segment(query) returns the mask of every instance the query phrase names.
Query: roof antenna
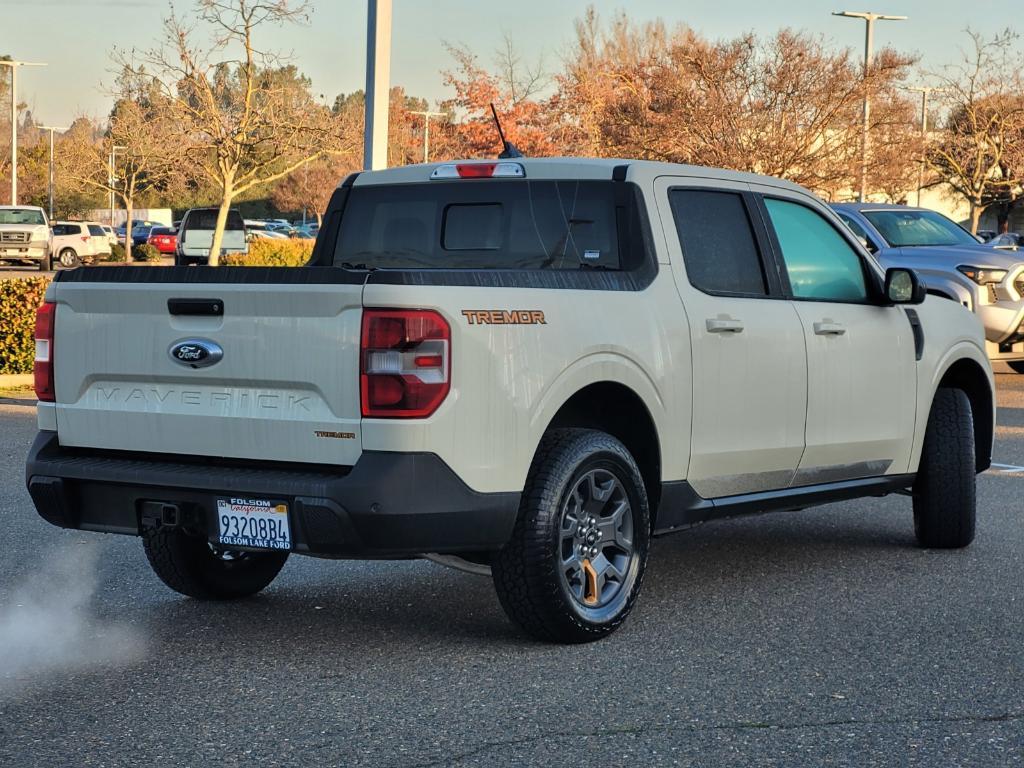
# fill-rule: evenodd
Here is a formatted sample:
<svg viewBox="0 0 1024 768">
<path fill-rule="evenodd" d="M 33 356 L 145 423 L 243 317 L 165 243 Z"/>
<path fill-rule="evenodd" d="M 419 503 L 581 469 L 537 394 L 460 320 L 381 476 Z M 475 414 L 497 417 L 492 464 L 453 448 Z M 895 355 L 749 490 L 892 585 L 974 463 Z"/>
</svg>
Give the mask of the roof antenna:
<svg viewBox="0 0 1024 768">
<path fill-rule="evenodd" d="M 490 106 L 495 124 L 497 128 L 501 142 L 504 150 L 499 154 L 498 159 L 504 159 L 519 158 L 523 157 L 522 153 L 510 142 L 506 138 L 493 102 L 491 102 Z"/>
</svg>

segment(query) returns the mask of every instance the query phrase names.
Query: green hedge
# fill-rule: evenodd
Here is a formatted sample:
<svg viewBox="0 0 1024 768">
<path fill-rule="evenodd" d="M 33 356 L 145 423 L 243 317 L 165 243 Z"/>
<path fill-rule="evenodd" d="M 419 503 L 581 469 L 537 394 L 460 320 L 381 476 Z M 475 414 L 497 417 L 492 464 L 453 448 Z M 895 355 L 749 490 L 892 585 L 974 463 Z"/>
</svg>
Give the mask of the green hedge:
<svg viewBox="0 0 1024 768">
<path fill-rule="evenodd" d="M 304 266 L 312 255 L 313 241 L 307 240 L 285 240 L 257 239 L 249 243 L 249 254 L 242 254 L 234 253 L 225 255 L 222 260 L 222 264 L 226 266 Z"/>
<path fill-rule="evenodd" d="M 34 335 L 36 310 L 43 302 L 46 288 L 49 283 L 49 278 L 38 277 L 32 278 L 0 280 L 0 374 L 24 374 L 32 372 L 35 353 Z"/>
</svg>

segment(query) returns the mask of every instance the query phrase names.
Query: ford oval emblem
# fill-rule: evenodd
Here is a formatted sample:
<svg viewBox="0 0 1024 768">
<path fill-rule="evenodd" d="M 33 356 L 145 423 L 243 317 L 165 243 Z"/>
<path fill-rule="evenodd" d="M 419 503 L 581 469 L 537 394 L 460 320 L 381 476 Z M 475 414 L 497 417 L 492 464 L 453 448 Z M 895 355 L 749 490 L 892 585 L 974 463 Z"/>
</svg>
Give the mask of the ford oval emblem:
<svg viewBox="0 0 1024 768">
<path fill-rule="evenodd" d="M 223 349 L 217 344 L 211 341 L 199 339 L 187 339 L 175 343 L 170 347 L 169 352 L 171 359 L 180 364 L 196 369 L 213 365 L 221 360 L 223 356 Z"/>
</svg>

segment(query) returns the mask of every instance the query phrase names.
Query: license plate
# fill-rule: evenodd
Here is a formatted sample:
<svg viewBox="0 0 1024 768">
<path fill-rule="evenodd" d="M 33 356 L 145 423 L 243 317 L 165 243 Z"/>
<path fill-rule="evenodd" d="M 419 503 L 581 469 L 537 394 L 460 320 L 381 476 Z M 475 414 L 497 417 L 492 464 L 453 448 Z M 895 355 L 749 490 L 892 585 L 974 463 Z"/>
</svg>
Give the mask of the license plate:
<svg viewBox="0 0 1024 768">
<path fill-rule="evenodd" d="M 217 498 L 218 538 L 220 543 L 225 545 L 267 549 L 288 550 L 292 547 L 287 503 L 261 499 L 229 498 Z"/>
<path fill-rule="evenodd" d="M 1 253 L 6 256 L 15 256 L 23 254 L 27 252 L 27 249 L 21 248 L 4 248 Z"/>
</svg>

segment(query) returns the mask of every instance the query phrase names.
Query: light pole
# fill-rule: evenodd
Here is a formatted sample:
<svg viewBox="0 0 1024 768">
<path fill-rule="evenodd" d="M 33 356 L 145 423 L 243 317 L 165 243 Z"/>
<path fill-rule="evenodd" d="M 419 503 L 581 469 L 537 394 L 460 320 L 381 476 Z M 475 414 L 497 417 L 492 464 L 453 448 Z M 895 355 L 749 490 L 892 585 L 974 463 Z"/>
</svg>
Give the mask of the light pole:
<svg viewBox="0 0 1024 768">
<path fill-rule="evenodd" d="M 864 94 L 860 181 L 859 202 L 865 202 L 867 192 L 867 172 L 869 143 L 870 96 L 867 85 L 867 80 L 872 59 L 874 26 L 874 22 L 878 20 L 907 20 L 906 16 L 889 15 L 866 12 L 840 11 L 842 12 L 832 12 L 834 16 L 863 19 L 866 23 L 864 70 L 865 89 Z"/>
<path fill-rule="evenodd" d="M 424 120 L 424 145 L 423 163 L 429 162 L 429 126 L 431 117 L 444 117 L 448 114 L 443 112 L 421 111 L 410 111 L 410 114 L 423 116 Z"/>
<path fill-rule="evenodd" d="M 364 170 L 370 170 L 387 168 L 387 159 L 390 65 L 392 0 L 368 0 L 367 62 L 366 69 L 364 151 Z"/>
<path fill-rule="evenodd" d="M 0 60 L 0 65 L 9 67 L 11 74 L 11 205 L 17 205 L 17 98 L 16 94 L 17 88 L 17 68 L 23 66 L 47 66 L 43 63 L 8 60 Z"/>
<path fill-rule="evenodd" d="M 940 92 L 945 89 L 933 86 L 920 86 L 918 87 L 909 87 L 908 90 L 921 93 L 921 123 L 922 155 L 919 167 L 916 204 L 919 208 L 921 204 L 921 193 L 923 185 L 923 180 L 925 164 L 925 145 L 927 141 L 927 111 L 929 94 L 936 91 Z"/>
<path fill-rule="evenodd" d="M 52 222 L 54 214 L 54 192 L 55 188 L 54 179 L 54 131 L 66 131 L 68 127 L 40 126 L 36 126 L 42 130 L 49 131 L 49 181 L 48 185 L 49 199 L 49 218 Z"/>
<path fill-rule="evenodd" d="M 110 226 L 114 229 L 114 218 L 115 196 L 114 190 L 115 178 L 115 174 L 114 167 L 116 159 L 116 153 L 121 150 L 127 149 L 127 146 L 117 145 L 112 145 L 109 156 L 109 173 L 108 180 Z M 126 237 L 129 236 L 128 229 L 130 229 L 130 221 L 126 225 Z"/>
</svg>

